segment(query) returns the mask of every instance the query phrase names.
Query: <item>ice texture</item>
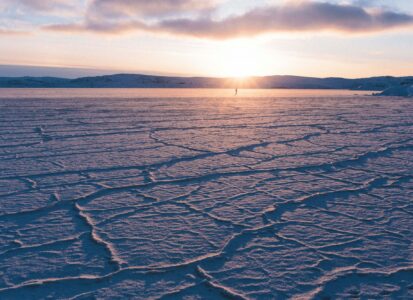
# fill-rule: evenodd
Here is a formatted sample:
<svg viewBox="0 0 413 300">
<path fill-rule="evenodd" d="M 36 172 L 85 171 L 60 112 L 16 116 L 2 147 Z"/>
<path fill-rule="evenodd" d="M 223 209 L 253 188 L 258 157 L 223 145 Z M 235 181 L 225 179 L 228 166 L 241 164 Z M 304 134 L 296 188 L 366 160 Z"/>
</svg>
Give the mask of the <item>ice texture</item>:
<svg viewBox="0 0 413 300">
<path fill-rule="evenodd" d="M 0 99 L 0 299 L 359 299 L 413 299 L 413 103 L 408 99 L 359 96 L 286 98 L 90 99 Z"/>
</svg>

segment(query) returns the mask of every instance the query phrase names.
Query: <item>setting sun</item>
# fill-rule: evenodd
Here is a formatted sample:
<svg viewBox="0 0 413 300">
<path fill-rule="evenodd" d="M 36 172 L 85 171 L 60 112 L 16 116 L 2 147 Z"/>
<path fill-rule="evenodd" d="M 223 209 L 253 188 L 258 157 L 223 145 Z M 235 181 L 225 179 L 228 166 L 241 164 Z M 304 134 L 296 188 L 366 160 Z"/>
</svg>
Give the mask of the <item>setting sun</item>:
<svg viewBox="0 0 413 300">
<path fill-rule="evenodd" d="M 218 55 L 220 63 L 216 66 L 219 68 L 217 72 L 220 76 L 237 78 L 240 80 L 244 80 L 248 77 L 260 74 L 262 67 L 266 63 L 263 60 L 262 50 L 250 42 L 242 40 L 237 40 L 226 43 Z"/>
</svg>

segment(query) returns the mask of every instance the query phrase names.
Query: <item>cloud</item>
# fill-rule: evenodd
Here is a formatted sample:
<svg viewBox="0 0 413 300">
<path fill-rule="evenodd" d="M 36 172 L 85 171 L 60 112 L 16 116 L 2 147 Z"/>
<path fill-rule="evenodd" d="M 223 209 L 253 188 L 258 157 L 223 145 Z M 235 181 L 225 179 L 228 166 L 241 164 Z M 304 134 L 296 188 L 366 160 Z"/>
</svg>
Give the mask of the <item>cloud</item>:
<svg viewBox="0 0 413 300">
<path fill-rule="evenodd" d="M 139 0 L 92 0 L 92 1 L 89 7 L 89 14 L 111 17 L 128 16 L 161 16 L 175 14 L 185 12 L 193 12 L 201 10 L 213 8 L 219 2 L 215 0 Z"/>
<path fill-rule="evenodd" d="M 63 24 L 49 25 L 44 27 L 45 30 L 64 32 L 70 33 L 75 32 L 89 32 L 109 34 L 116 34 L 128 32 L 133 31 L 155 31 L 154 28 L 142 22 L 137 21 L 123 22 L 119 23 L 115 22 L 102 22 L 88 21 L 87 23 L 71 24 Z"/>
<path fill-rule="evenodd" d="M 233 16 L 218 20 L 209 17 L 187 18 L 171 18 L 161 19 L 156 22 L 147 23 L 141 19 L 121 19 L 101 18 L 87 19 L 83 24 L 68 24 L 47 26 L 48 30 L 69 31 L 84 31 L 104 33 L 119 33 L 135 31 L 144 31 L 196 37 L 200 38 L 223 39 L 251 36 L 268 33 L 287 32 L 307 32 L 334 31 L 350 33 L 358 33 L 375 32 L 413 25 L 413 19 L 412 15 L 381 9 L 367 10 L 360 6 L 309 1 L 288 1 L 284 5 L 263 7 L 253 9 L 241 15 Z M 155 1 L 147 6 L 143 4 L 136 7 L 142 13 L 148 12 L 155 13 L 155 8 L 158 8 L 157 12 L 162 12 L 173 3 L 189 3 L 194 2 L 189 0 L 169 0 L 163 1 Z M 124 1 L 119 2 L 130 3 L 143 3 L 143 1 Z M 165 6 L 155 6 L 159 2 L 164 2 Z M 105 1 L 109 2 L 109 0 L 101 0 L 99 2 Z"/>
<path fill-rule="evenodd" d="M 68 9 L 73 8 L 72 1 L 66 0 L 2 0 L 5 5 L 10 7 L 14 7 L 21 8 L 33 11 L 37 11 L 44 12 L 52 11 L 58 9 Z"/>
<path fill-rule="evenodd" d="M 25 35 L 30 33 L 24 31 L 20 31 L 5 29 L 0 28 L 0 36 L 13 35 Z"/>
</svg>

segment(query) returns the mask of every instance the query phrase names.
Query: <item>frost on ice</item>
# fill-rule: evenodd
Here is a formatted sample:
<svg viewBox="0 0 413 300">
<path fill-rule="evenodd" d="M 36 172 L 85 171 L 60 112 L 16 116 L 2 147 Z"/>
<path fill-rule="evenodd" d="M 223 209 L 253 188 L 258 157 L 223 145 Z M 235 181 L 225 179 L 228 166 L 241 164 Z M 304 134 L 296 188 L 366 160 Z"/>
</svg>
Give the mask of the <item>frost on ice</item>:
<svg viewBox="0 0 413 300">
<path fill-rule="evenodd" d="M 220 99 L 133 99 L 0 100 L 0 299 L 90 299 L 134 298 L 142 299 L 284 299 L 413 298 L 413 104 L 407 99 L 347 96 L 334 98 Z"/>
</svg>

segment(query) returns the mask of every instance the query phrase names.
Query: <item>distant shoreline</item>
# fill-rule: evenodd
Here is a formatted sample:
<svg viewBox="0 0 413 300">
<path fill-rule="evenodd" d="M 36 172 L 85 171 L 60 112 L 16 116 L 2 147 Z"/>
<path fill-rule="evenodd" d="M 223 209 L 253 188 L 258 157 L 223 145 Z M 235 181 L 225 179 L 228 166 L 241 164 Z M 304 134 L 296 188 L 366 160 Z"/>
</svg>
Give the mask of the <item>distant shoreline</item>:
<svg viewBox="0 0 413 300">
<path fill-rule="evenodd" d="M 382 91 L 392 86 L 400 85 L 411 82 L 413 83 L 413 76 L 409 77 L 394 77 L 388 76 L 352 79 L 331 77 L 329 78 L 322 78 L 278 75 L 274 76 L 254 77 L 241 79 L 231 78 L 203 77 L 179 77 L 157 76 L 134 74 L 117 74 L 91 77 L 83 77 L 75 79 L 71 79 L 54 77 L 0 77 L 0 88 L 113 88 L 140 88 L 144 89 L 157 88 L 163 89 L 168 88 L 188 89 L 192 88 L 203 89 L 289 89 L 318 90 L 341 90 L 364 91 Z"/>
<path fill-rule="evenodd" d="M 193 89 L 202 90 L 234 90 L 234 88 L 216 87 L 217 88 L 211 87 L 0 87 L 0 90 L 32 89 L 36 89 L 65 90 L 70 89 L 79 90 L 94 89 L 98 90 L 103 89 L 111 90 L 109 89 L 134 90 L 140 90 L 138 89 L 147 90 L 154 90 L 158 89 L 171 90 L 189 90 Z M 238 90 L 304 90 L 311 90 L 342 91 L 351 91 L 358 92 L 356 91 L 365 92 L 380 92 L 383 90 L 358 89 L 329 88 L 277 88 L 279 87 L 271 88 L 260 88 L 247 87 L 243 88 L 238 88 Z"/>
</svg>

